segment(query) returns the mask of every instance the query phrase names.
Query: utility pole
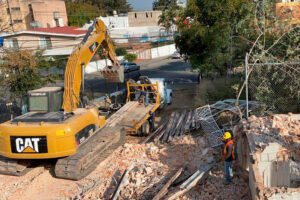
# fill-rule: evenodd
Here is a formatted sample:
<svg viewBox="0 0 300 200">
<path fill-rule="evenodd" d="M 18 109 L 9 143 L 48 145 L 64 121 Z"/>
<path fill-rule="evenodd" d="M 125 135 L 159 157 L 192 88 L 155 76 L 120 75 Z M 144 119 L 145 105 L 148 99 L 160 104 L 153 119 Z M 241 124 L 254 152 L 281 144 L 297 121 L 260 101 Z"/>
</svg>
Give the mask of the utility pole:
<svg viewBox="0 0 300 200">
<path fill-rule="evenodd" d="M 9 0 L 6 0 L 8 9 L 8 12 L 10 16 L 10 19 L 11 23 L 10 24 L 12 28 L 13 33 L 14 32 L 13 19 L 12 18 L 11 11 L 9 3 Z"/>
</svg>

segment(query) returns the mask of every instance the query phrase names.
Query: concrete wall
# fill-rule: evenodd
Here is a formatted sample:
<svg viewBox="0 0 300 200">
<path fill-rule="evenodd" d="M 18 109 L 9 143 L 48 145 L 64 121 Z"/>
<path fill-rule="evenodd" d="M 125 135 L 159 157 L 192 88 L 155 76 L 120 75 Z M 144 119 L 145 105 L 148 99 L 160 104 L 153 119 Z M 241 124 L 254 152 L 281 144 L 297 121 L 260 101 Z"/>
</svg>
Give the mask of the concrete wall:
<svg viewBox="0 0 300 200">
<path fill-rule="evenodd" d="M 295 174 L 299 174 L 299 164 L 288 159 L 290 158 L 284 154 L 285 150 L 280 143 L 274 142 L 263 143 L 265 148 L 259 150 L 257 149 L 258 143 L 262 143 L 262 141 L 268 141 L 262 137 L 266 137 L 266 136 L 254 134 L 249 130 L 245 130 L 241 124 L 234 128 L 233 132 L 236 139 L 236 148 L 238 155 L 238 164 L 242 170 L 249 173 L 249 186 L 251 194 L 253 200 L 260 199 L 270 199 L 274 200 L 285 199 L 300 199 L 300 191 L 296 189 L 296 192 L 287 191 L 276 194 L 282 187 L 290 189 L 294 189 L 293 180 L 299 180 L 299 177 L 295 177 Z"/>
<path fill-rule="evenodd" d="M 126 28 L 129 27 L 128 16 L 123 16 L 113 15 L 115 16 L 101 17 L 99 18 L 104 22 L 108 29 L 122 28 Z"/>
<path fill-rule="evenodd" d="M 85 69 L 85 73 L 92 73 L 96 72 L 105 68 L 106 64 L 105 60 L 103 59 L 104 60 L 93 61 L 95 62 L 90 62 Z M 117 57 L 119 61 L 123 60 L 123 56 L 119 56 Z M 107 65 L 111 65 L 111 62 L 108 58 L 107 61 Z"/>
<path fill-rule="evenodd" d="M 162 57 L 170 55 L 174 53 L 175 50 L 176 52 L 175 45 L 176 44 L 171 44 L 173 45 L 169 45 L 152 49 L 150 51 L 155 53 L 154 54 L 152 53 L 152 59 L 154 58 Z M 86 73 L 93 73 L 98 71 L 102 69 L 106 66 L 105 64 L 105 60 L 100 60 L 98 61 L 90 62 L 87 66 L 85 70 Z M 146 57 L 150 56 L 147 54 L 149 54 L 148 50 L 145 50 L 145 57 Z M 123 56 L 119 56 L 118 59 L 119 60 L 121 61 L 123 58 Z M 108 65 L 111 65 L 111 63 L 108 59 Z M 140 59 L 146 59 L 144 58 L 137 58 Z M 147 58 L 150 59 L 151 59 L 151 58 Z"/>
<path fill-rule="evenodd" d="M 158 23 L 159 17 L 162 13 L 162 11 L 143 11 L 141 12 L 129 12 L 128 14 L 129 26 L 131 27 L 148 26 L 158 26 Z"/>
<path fill-rule="evenodd" d="M 155 58 L 171 55 L 176 51 L 176 49 L 175 44 L 171 44 L 171 45 L 164 46 L 156 48 L 152 48 L 151 51 L 152 59 Z"/>
</svg>

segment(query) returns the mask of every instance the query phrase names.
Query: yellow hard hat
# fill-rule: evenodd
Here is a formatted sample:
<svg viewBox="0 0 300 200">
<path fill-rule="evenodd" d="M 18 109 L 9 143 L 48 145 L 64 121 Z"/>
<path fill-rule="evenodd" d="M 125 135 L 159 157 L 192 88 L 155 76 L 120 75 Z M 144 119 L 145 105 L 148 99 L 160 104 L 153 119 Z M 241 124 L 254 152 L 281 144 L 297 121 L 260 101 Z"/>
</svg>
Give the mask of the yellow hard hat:
<svg viewBox="0 0 300 200">
<path fill-rule="evenodd" d="M 231 133 L 229 132 L 225 132 L 223 136 L 223 139 L 230 139 L 231 137 Z"/>
</svg>

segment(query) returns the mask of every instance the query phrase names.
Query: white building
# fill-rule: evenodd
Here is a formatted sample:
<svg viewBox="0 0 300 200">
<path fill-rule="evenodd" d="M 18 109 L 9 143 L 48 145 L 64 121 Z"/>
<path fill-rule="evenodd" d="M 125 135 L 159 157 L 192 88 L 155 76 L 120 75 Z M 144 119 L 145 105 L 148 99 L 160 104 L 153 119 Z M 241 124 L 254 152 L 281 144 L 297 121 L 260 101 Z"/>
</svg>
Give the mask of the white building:
<svg viewBox="0 0 300 200">
<path fill-rule="evenodd" d="M 101 16 L 97 18 L 100 19 L 101 19 L 109 30 L 117 28 L 125 28 L 129 27 L 128 16 L 125 14 L 117 15 L 116 11 L 114 11 L 114 15 L 112 16 L 103 17 Z M 91 22 L 86 24 L 81 28 L 85 29 L 89 29 L 87 28 L 93 23 Z"/>
<path fill-rule="evenodd" d="M 177 0 L 177 5 L 181 7 L 185 7 L 185 6 L 184 2 L 183 2 L 179 0 Z"/>
<path fill-rule="evenodd" d="M 101 19 L 104 23 L 109 31 L 109 34 L 111 38 L 113 38 L 116 43 L 140 42 L 151 42 L 161 40 L 161 36 L 162 36 L 166 35 L 165 28 L 157 25 L 158 26 L 142 26 L 130 27 L 129 24 L 129 19 L 127 15 L 117 15 L 114 11 L 114 16 L 110 16 L 104 17 L 101 16 L 97 19 Z M 83 30 L 87 30 L 89 26 L 91 26 L 92 22 L 89 23 L 84 25 L 81 29 Z"/>
</svg>

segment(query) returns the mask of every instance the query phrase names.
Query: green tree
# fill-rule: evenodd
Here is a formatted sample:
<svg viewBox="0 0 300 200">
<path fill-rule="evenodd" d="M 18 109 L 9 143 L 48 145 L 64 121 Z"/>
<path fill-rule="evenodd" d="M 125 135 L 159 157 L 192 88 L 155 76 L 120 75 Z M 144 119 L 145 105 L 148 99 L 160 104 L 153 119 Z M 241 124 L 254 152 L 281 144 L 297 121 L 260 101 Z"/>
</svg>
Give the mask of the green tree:
<svg viewBox="0 0 300 200">
<path fill-rule="evenodd" d="M 131 62 L 137 59 L 137 55 L 135 54 L 129 53 L 125 55 L 124 58 L 126 60 L 130 62 Z"/>
<path fill-rule="evenodd" d="M 26 94 L 30 90 L 34 89 L 38 87 L 43 83 L 40 77 L 38 67 L 38 63 L 35 58 L 32 54 L 32 52 L 27 50 L 23 50 L 21 51 L 5 52 L 3 58 L 4 63 L 0 65 L 0 67 L 3 77 L 1 84 L 2 85 L 8 88 L 11 94 L 12 98 L 24 96 L 22 95 Z"/>
<path fill-rule="evenodd" d="M 125 56 L 127 53 L 126 49 L 122 47 L 117 47 L 115 50 L 116 55 L 119 56 Z"/>
<path fill-rule="evenodd" d="M 165 27 L 167 32 L 170 32 L 170 28 L 175 24 L 176 20 L 177 17 L 179 16 L 182 9 L 178 7 L 171 7 L 171 8 L 164 10 L 162 14 L 159 17 L 159 19 L 158 24 L 164 27 Z"/>
<path fill-rule="evenodd" d="M 157 0 L 153 2 L 153 10 L 165 10 L 169 8 L 177 7 L 177 0 Z"/>
<path fill-rule="evenodd" d="M 112 11 L 115 10 L 119 13 L 127 13 L 127 12 L 132 10 L 131 6 L 127 2 L 126 0 L 73 0 L 65 0 L 69 23 L 69 25 L 76 26 L 81 26 L 97 17 L 106 15 L 110 15 L 114 12 Z"/>
<path fill-rule="evenodd" d="M 68 17 L 69 25 L 74 26 L 83 26 L 83 25 L 91 20 L 95 19 L 97 17 L 104 14 L 104 12 L 99 10 L 99 8 L 89 3 L 84 3 L 79 0 L 75 0 L 74 2 L 72 1 L 67 1 L 66 4 L 67 13 Z"/>
<path fill-rule="evenodd" d="M 131 5 L 126 1 L 128 0 L 102 0 L 102 4 L 98 4 L 98 7 L 102 10 L 106 11 L 106 14 L 110 14 L 110 16 L 113 12 L 113 10 L 115 10 L 119 13 L 126 13 L 133 10 L 132 9 Z M 99 2 L 101 2 L 100 0 Z"/>
<path fill-rule="evenodd" d="M 194 68 L 200 68 L 202 72 L 212 71 L 216 71 L 221 74 L 224 74 L 234 55 L 233 49 L 235 44 L 241 44 L 238 42 L 235 43 L 236 40 L 241 41 L 238 39 L 234 40 L 234 38 L 238 38 L 241 30 L 247 25 L 248 27 L 248 20 L 253 8 L 252 4 L 247 0 L 190 0 L 185 11 L 181 16 L 178 23 L 180 34 L 180 36 L 175 38 L 176 45 L 180 50 L 181 53 L 186 55 Z M 248 47 L 246 43 L 245 45 L 239 45 L 245 49 Z"/>
</svg>

